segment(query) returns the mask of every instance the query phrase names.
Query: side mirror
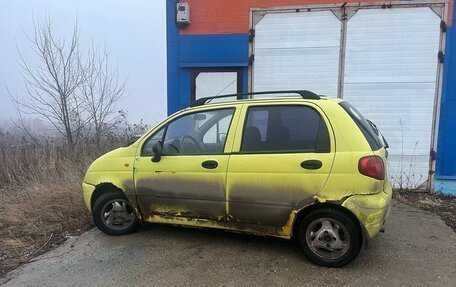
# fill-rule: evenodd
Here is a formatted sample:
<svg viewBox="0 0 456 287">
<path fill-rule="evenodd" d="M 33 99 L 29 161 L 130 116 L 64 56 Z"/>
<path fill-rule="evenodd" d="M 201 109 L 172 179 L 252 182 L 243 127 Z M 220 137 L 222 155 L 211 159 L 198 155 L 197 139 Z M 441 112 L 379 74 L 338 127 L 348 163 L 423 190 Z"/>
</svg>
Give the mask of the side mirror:
<svg viewBox="0 0 456 287">
<path fill-rule="evenodd" d="M 161 142 L 158 142 L 153 145 L 152 150 L 154 155 L 151 160 L 153 162 L 159 162 L 161 160 L 162 150 L 162 146 Z"/>
</svg>

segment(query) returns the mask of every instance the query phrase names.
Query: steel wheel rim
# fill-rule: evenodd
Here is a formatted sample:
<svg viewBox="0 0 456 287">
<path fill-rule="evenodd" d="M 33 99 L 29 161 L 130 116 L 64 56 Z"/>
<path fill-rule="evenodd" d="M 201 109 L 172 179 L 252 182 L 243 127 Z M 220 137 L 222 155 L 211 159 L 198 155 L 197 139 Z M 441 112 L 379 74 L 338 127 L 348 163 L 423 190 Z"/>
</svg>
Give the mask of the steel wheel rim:
<svg viewBox="0 0 456 287">
<path fill-rule="evenodd" d="M 103 207 L 101 211 L 102 220 L 105 225 L 112 229 L 119 230 L 123 230 L 128 228 L 134 224 L 135 220 L 135 215 L 133 209 L 127 201 L 123 199 L 115 199 L 107 202 Z"/>
<path fill-rule="evenodd" d="M 350 235 L 346 226 L 336 219 L 330 218 L 320 218 L 311 222 L 306 229 L 306 240 L 307 244 L 313 253 L 320 257 L 327 259 L 334 260 L 339 258 L 346 254 L 350 247 Z"/>
</svg>

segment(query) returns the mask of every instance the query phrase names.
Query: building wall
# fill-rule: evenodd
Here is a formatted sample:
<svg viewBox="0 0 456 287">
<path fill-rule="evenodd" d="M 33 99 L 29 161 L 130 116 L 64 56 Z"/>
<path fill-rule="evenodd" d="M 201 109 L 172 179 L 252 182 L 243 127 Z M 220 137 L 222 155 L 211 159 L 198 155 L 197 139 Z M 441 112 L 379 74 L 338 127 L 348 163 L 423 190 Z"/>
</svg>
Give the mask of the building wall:
<svg viewBox="0 0 456 287">
<path fill-rule="evenodd" d="M 181 109 L 189 106 L 191 102 L 191 71 L 195 68 L 218 68 L 234 67 L 243 69 L 243 90 L 247 91 L 248 63 L 248 34 L 242 33 L 218 34 L 209 34 L 202 33 L 190 35 L 185 34 L 175 26 L 175 12 L 177 0 L 167 0 L 167 33 L 168 81 L 167 85 L 168 91 L 168 114 L 171 114 Z"/>
<path fill-rule="evenodd" d="M 182 30 L 181 34 L 218 34 L 241 33 L 248 33 L 249 29 L 249 14 L 250 8 L 263 8 L 304 5 L 329 4 L 333 4 L 336 2 L 329 0 L 259 0 L 225 1 L 203 0 L 187 0 L 191 7 L 191 26 Z M 341 1 L 341 6 L 344 2 L 351 3 L 376 2 L 369 0 L 350 0 L 348 1 Z"/>
<path fill-rule="evenodd" d="M 199 68 L 208 68 L 229 67 L 240 68 L 243 72 L 243 91 L 247 92 L 248 76 L 249 25 L 250 19 L 249 13 L 251 8 L 266 8 L 282 6 L 312 5 L 323 4 L 334 4 L 334 1 L 318 0 L 248 0 L 228 1 L 206 0 L 186 0 L 190 5 L 190 17 L 191 23 L 187 28 L 177 29 L 175 22 L 175 11 L 178 0 L 166 0 L 167 4 L 168 80 L 168 113 L 171 114 L 191 104 L 191 85 L 192 69 Z M 444 79 L 440 112 L 435 184 L 435 190 L 445 193 L 456 193 L 456 150 L 453 148 L 456 144 L 456 60 L 454 56 L 456 52 L 456 31 L 454 27 L 449 27 L 446 37 L 446 51 L 444 71 Z M 450 1 L 449 6 L 451 10 L 446 23 L 453 24 L 453 1 Z M 347 3 L 360 3 L 379 2 L 366 0 L 351 0 Z"/>
</svg>

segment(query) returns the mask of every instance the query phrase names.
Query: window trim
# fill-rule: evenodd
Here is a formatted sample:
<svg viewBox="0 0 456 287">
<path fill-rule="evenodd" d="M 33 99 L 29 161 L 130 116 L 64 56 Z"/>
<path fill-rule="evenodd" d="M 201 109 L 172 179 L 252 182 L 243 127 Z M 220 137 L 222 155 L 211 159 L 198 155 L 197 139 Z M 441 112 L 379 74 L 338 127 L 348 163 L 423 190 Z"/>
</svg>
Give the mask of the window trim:
<svg viewBox="0 0 456 287">
<path fill-rule="evenodd" d="M 287 153 L 292 154 L 328 154 L 333 152 L 331 136 L 332 129 L 331 131 L 329 127 L 330 126 L 325 119 L 325 115 L 318 111 L 318 109 L 310 105 L 304 104 L 262 104 L 258 105 L 252 105 L 248 106 L 245 112 L 244 121 L 242 127 L 242 131 L 240 141 L 239 151 L 232 154 L 252 155 L 265 154 L 283 154 Z M 320 117 L 324 122 L 326 126 L 328 132 L 329 148 L 329 152 L 306 151 L 287 150 L 273 151 L 242 151 L 242 147 L 244 139 L 244 133 L 246 128 L 248 115 L 251 108 L 257 108 L 260 107 L 306 107 L 312 109 L 321 116 Z"/>
<path fill-rule="evenodd" d="M 227 110 L 233 110 L 233 111 L 229 125 L 229 128 L 227 133 L 227 137 L 223 146 L 223 153 L 210 153 L 190 154 L 186 153 L 178 154 L 162 154 L 161 157 L 176 156 L 211 156 L 224 155 L 228 155 L 231 153 L 225 153 L 225 149 L 228 137 L 230 133 L 230 129 L 232 128 L 233 120 L 235 116 L 237 110 L 237 106 L 231 106 L 227 107 L 223 107 L 211 108 L 201 110 L 191 111 L 179 115 L 169 120 L 165 124 L 158 128 L 158 130 L 149 135 L 143 142 L 141 146 L 141 150 L 140 157 L 151 157 L 151 155 L 142 155 L 142 149 L 145 143 L 158 132 L 163 128 L 164 132 L 161 141 L 163 145 L 166 134 L 168 130 L 169 125 L 176 120 L 189 115 L 214 111 Z"/>
</svg>

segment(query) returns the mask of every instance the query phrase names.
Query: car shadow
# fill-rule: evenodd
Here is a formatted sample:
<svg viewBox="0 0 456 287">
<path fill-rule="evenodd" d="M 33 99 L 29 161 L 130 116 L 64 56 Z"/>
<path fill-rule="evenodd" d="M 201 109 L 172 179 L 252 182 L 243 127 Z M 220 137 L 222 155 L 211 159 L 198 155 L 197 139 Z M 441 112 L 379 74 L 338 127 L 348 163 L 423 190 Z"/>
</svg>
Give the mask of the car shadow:
<svg viewBox="0 0 456 287">
<path fill-rule="evenodd" d="M 267 236 L 262 236 L 216 229 L 198 228 L 179 226 L 150 223 L 146 223 L 141 225 L 140 229 L 135 234 L 138 236 L 145 236 L 151 240 L 145 240 L 150 244 L 153 240 L 155 247 L 168 248 L 168 243 L 173 242 L 180 246 L 183 246 L 182 250 L 189 248 L 193 248 L 198 247 L 217 250 L 221 248 L 228 249 L 228 252 L 241 255 L 245 252 L 251 255 L 262 255 L 266 253 L 272 258 L 279 257 L 287 258 L 291 261 L 296 261 L 302 264 L 309 264 L 315 268 L 319 268 L 308 260 L 301 249 L 297 240 L 293 239 L 289 240 Z M 378 260 L 376 256 L 378 246 L 376 242 L 371 242 L 368 250 L 362 249 L 357 260 L 346 266 L 349 268 L 361 268 L 372 261 Z M 164 245 L 162 246 L 156 246 L 157 242 Z M 370 255 L 375 256 L 370 259 Z"/>
<path fill-rule="evenodd" d="M 172 225 L 149 223 L 143 223 L 137 232 L 143 233 L 147 233 L 148 236 L 168 237 L 169 239 L 180 240 L 198 240 L 202 243 L 221 244 L 225 246 L 228 243 L 232 244 L 255 245 L 260 245 L 264 248 L 283 251 L 286 250 L 292 252 L 301 252 L 297 241 L 278 238 L 267 236 L 254 235 L 246 233 L 207 228 L 200 228 Z"/>
</svg>

